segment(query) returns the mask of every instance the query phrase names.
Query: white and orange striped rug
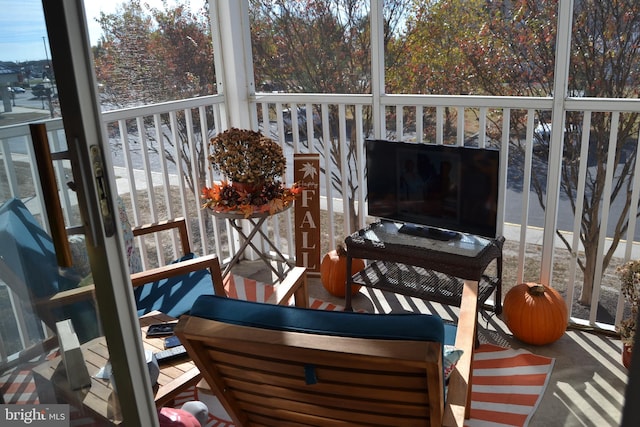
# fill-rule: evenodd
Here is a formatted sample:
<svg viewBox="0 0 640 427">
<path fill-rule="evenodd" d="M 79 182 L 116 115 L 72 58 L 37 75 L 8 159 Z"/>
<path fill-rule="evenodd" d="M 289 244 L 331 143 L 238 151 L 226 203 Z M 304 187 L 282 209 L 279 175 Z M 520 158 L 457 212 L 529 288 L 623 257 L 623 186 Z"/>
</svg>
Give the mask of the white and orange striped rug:
<svg viewBox="0 0 640 427">
<path fill-rule="evenodd" d="M 465 422 L 465 427 L 489 427 L 526 426 L 534 413 L 546 389 L 554 363 L 554 359 L 535 355 L 525 350 L 507 349 L 489 344 L 481 344 L 474 354 L 471 418 Z M 12 372 L 11 377 L 0 377 L 0 391 L 4 396 L 6 403 L 38 403 L 37 394 L 29 370 Z M 241 299 L 264 302 L 274 293 L 273 286 L 237 276 L 229 276 L 225 281 L 225 289 L 230 297 Z M 180 407 L 182 403 L 191 400 L 200 400 L 207 404 L 210 413 L 206 427 L 235 427 L 216 396 L 199 392 L 195 386 L 182 393 L 175 401 L 175 407 Z M 311 298 L 309 302 L 311 308 L 329 310 L 342 310 L 343 307 L 317 299 Z M 93 425 L 91 420 L 72 410 L 71 426 Z"/>
<path fill-rule="evenodd" d="M 507 349 L 490 344 L 481 344 L 474 354 L 471 418 L 464 423 L 468 427 L 501 427 L 512 426 L 525 427 L 534 413 L 546 389 L 555 359 L 535 355 L 525 350 Z M 229 275 L 225 281 L 225 289 L 230 297 L 265 302 L 273 292 L 273 286 L 237 276 Z M 176 404 L 190 400 L 201 400 L 209 406 L 210 417 L 206 427 L 233 427 L 234 425 L 215 396 L 198 392 L 194 387 L 181 395 Z M 343 307 L 312 298 L 309 303 L 311 308 L 342 311 Z"/>
<path fill-rule="evenodd" d="M 533 354 L 523 350 L 506 349 L 489 344 L 481 344 L 477 351 L 473 372 L 474 374 L 472 390 L 471 418 L 465 422 L 465 427 L 488 427 L 527 426 L 537 407 L 546 387 L 555 360 Z M 188 400 L 201 400 L 208 406 L 210 413 L 206 427 L 235 427 L 219 401 L 214 395 L 200 391 L 193 387 L 180 395 L 175 402 L 177 407 Z"/>
<path fill-rule="evenodd" d="M 274 292 L 274 286 L 251 279 L 246 278 L 236 275 L 228 274 L 224 280 L 224 287 L 228 296 L 232 298 L 250 301 L 265 302 Z M 310 298 L 309 303 L 310 308 L 322 310 L 343 310 L 344 307 L 313 298 Z"/>
<path fill-rule="evenodd" d="M 541 399 L 547 386 L 555 360 L 551 358 L 535 355 L 525 350 L 506 349 L 492 344 L 481 344 L 474 354 L 471 412 L 471 419 L 464 423 L 467 427 L 478 427 L 527 426 Z"/>
</svg>

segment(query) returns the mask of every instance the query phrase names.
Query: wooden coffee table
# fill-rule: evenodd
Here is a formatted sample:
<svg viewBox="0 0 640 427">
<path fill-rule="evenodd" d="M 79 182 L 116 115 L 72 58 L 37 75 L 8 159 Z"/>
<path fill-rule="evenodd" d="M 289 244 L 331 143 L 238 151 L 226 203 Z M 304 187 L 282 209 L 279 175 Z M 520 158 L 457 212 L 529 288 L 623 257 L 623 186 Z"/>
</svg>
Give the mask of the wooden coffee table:
<svg viewBox="0 0 640 427">
<path fill-rule="evenodd" d="M 82 351 L 91 379 L 91 386 L 80 390 L 71 390 L 67 380 L 64 365 L 59 356 L 38 366 L 33 369 L 33 376 L 41 403 L 68 403 L 82 409 L 99 422 L 103 421 L 107 424 L 120 424 L 119 411 L 114 403 L 113 388 L 109 380 L 98 379 L 94 377 L 98 370 L 106 365 L 109 358 L 108 348 L 104 337 L 99 337 L 82 345 Z M 189 358 L 181 358 L 173 361 L 169 361 L 161 363 L 155 402 L 157 407 L 166 406 L 180 392 L 197 383 L 201 377 L 200 372 Z M 151 324 L 177 320 L 160 312 L 152 312 L 140 318 L 143 343 L 144 348 L 156 352 L 164 350 L 164 338 L 146 338 L 146 331 Z"/>
</svg>

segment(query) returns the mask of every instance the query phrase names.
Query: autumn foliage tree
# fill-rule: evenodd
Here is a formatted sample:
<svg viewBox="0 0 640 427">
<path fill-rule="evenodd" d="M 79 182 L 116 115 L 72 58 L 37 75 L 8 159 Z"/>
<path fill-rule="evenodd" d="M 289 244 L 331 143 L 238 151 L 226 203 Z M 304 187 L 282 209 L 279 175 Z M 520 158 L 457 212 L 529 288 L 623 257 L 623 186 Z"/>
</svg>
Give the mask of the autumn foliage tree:
<svg viewBox="0 0 640 427">
<path fill-rule="evenodd" d="M 460 42 L 473 39 L 486 21 L 483 0 L 446 0 L 413 1 L 407 14 L 405 34 L 392 39 L 385 55 L 394 58 L 393 63 L 403 65 L 387 67 L 386 83 L 388 93 L 419 94 L 444 94 L 448 95 L 476 93 L 479 89 L 473 78 L 473 69 L 466 59 L 465 52 L 461 49 Z"/>
<path fill-rule="evenodd" d="M 412 1 L 407 13 L 405 32 L 391 39 L 385 54 L 387 58 L 386 85 L 388 93 L 416 94 L 461 95 L 473 93 L 477 94 L 480 90 L 473 77 L 473 69 L 466 59 L 461 43 L 473 39 L 487 19 L 483 0 L 451 0 L 447 1 L 433 0 L 425 1 Z M 456 109 L 444 108 L 444 140 L 455 139 Z M 434 136 L 435 116 L 432 112 L 425 110 L 423 119 L 426 123 L 427 139 Z M 405 126 L 410 128 L 415 119 L 410 111 Z"/>
<path fill-rule="evenodd" d="M 306 0 L 302 1 L 270 0 L 250 0 L 250 12 L 255 79 L 258 87 L 290 92 L 359 94 L 371 92 L 370 13 L 368 0 Z M 308 138 L 309 142 L 316 145 L 316 151 L 324 155 L 324 147 L 328 143 L 331 166 L 330 174 L 333 188 L 340 194 L 345 181 L 348 194 L 341 195 L 349 199 L 350 215 L 350 224 L 358 225 L 358 216 L 354 203 L 360 182 L 355 174 L 356 148 L 355 128 L 352 123 L 356 108 L 348 105 L 346 114 L 348 118 L 347 141 L 339 141 L 338 114 L 337 108 L 330 107 L 330 140 L 324 140 L 320 129 L 316 129 L 315 138 Z M 387 0 L 384 6 L 384 40 L 387 44 L 401 22 L 408 0 Z M 365 133 L 372 131 L 370 110 L 364 110 Z M 347 167 L 341 165 L 342 150 L 346 150 Z M 320 111 L 316 109 L 315 114 L 319 116 Z"/>
<path fill-rule="evenodd" d="M 628 218 L 632 193 L 632 174 L 636 158 L 637 144 L 629 141 L 638 131 L 638 114 L 622 114 L 617 130 L 617 139 L 613 158 L 607 158 L 611 130 L 611 114 L 593 113 L 591 120 L 589 144 L 589 167 L 587 171 L 583 212 L 575 212 L 579 171 L 580 143 L 582 136 L 582 115 L 569 112 L 565 119 L 561 190 L 567 197 L 575 214 L 581 217 L 580 241 L 584 248 L 584 254 L 578 258 L 578 263 L 584 274 L 584 280 L 579 302 L 586 305 L 591 303 L 594 282 L 598 265 L 599 237 L 602 224 L 602 208 L 605 197 L 612 203 L 620 197 L 623 201 L 620 212 L 609 212 L 609 220 L 613 225 L 613 232 L 609 233 L 611 241 L 602 261 L 604 271 L 609 264 L 621 239 L 625 237 L 629 222 Z M 593 0 L 575 2 L 569 89 L 571 94 L 602 98 L 638 98 L 640 78 L 637 72 L 640 62 L 640 4 L 632 0 L 606 2 Z M 552 93 L 556 2 L 540 2 L 521 0 L 513 3 L 513 15 L 505 16 L 494 2 L 492 12 L 498 19 L 492 20 L 481 40 L 481 46 L 488 47 L 490 39 L 509 37 L 517 43 L 500 43 L 501 55 L 490 56 L 495 59 L 482 71 L 478 68 L 478 75 L 486 75 L 487 69 L 500 63 L 514 93 Z M 615 167 L 614 182 L 610 194 L 605 193 L 606 171 Z M 544 185 L 534 177 L 534 186 L 544 209 Z M 548 140 L 541 140 L 542 149 L 535 153 L 543 161 L 548 155 Z M 569 250 L 576 250 L 559 230 L 556 234 Z M 468 49 L 469 57 L 473 58 L 484 50 Z M 484 87 L 491 87 L 484 78 Z M 526 77 L 518 79 L 518 72 Z M 516 70 L 508 74 L 507 69 Z"/>
<path fill-rule="evenodd" d="M 387 93 L 466 94 L 548 96 L 552 93 L 554 78 L 557 1 L 517 0 L 385 0 L 384 5 L 384 43 Z M 258 88 L 291 92 L 356 94 L 371 92 L 370 30 L 368 0 L 249 0 L 255 80 Z M 105 86 L 104 98 L 115 105 L 161 101 L 213 93 L 213 57 L 207 18 L 193 15 L 180 5 L 166 12 L 145 9 L 138 0 L 133 0 L 114 14 L 100 17 L 105 37 L 95 51 L 98 77 Z M 606 98 L 637 98 L 639 89 L 640 3 L 634 0 L 575 0 L 569 87 L 572 94 Z M 626 141 L 638 131 L 636 114 L 621 114 L 614 159 L 606 159 L 612 117 L 608 114 L 593 113 L 590 130 L 590 153 L 583 212 L 573 212 L 581 218 L 580 239 L 585 251 L 578 261 L 585 278 L 580 302 L 590 303 L 597 263 L 602 203 L 605 197 L 624 201 L 622 210 L 609 218 L 614 228 L 603 263 L 607 267 L 621 238 L 626 236 L 631 195 L 631 179 L 637 146 Z M 569 112 L 565 118 L 566 126 L 563 141 L 536 140 L 535 163 L 544 170 L 548 161 L 549 144 L 563 143 L 561 190 L 575 211 L 583 114 Z M 319 132 L 306 140 L 321 154 L 328 143 L 332 185 L 353 203 L 359 182 L 350 170 L 343 170 L 340 159 L 347 158 L 349 166 L 354 164 L 356 142 L 353 134 L 344 145 L 339 139 L 338 127 L 333 127 L 327 142 Z M 514 151 L 523 150 L 526 112 L 510 111 Z M 546 189 L 545 173 L 532 174 L 532 185 L 544 210 Z M 605 194 L 605 172 L 613 165 L 617 166 L 611 194 Z M 356 210 L 351 202 L 351 224 L 357 224 Z M 336 110 L 330 109 L 331 124 L 338 123 Z M 549 120 L 549 112 L 538 112 L 538 120 Z M 365 132 L 372 130 L 365 110 Z M 346 112 L 348 127 L 353 113 L 352 108 Z M 571 244 L 558 232 L 559 237 L 571 251 Z M 455 117 L 447 112 L 447 123 L 454 123 Z"/>
<path fill-rule="evenodd" d="M 94 49 L 95 66 L 97 78 L 102 87 L 102 105 L 116 107 L 125 107 L 194 97 L 215 93 L 215 82 L 212 40 L 206 10 L 195 13 L 191 11 L 188 4 L 180 4 L 169 8 L 165 3 L 163 9 L 151 8 L 137 0 L 122 4 L 113 14 L 101 14 L 99 20 L 103 34 L 98 44 Z M 204 143 L 208 134 L 197 139 L 201 142 L 195 145 L 197 164 L 193 165 L 188 139 L 188 123 L 183 112 L 179 112 L 177 118 L 178 141 L 174 141 L 170 132 L 162 132 L 166 148 L 163 154 L 169 161 L 182 163 L 187 181 L 195 194 L 204 185 L 207 167 Z M 156 133 L 151 130 L 147 132 L 147 139 L 152 142 L 152 149 L 160 151 Z M 191 130 L 195 135 L 200 135 L 201 124 L 194 120 Z M 199 182 L 192 182 L 192 167 L 198 168 Z M 212 127 L 213 119 L 210 113 L 202 119 L 207 120 L 207 130 Z M 164 126 L 170 126 L 170 118 L 166 115 L 161 115 Z"/>
<path fill-rule="evenodd" d="M 557 1 L 516 0 L 484 2 L 469 2 L 461 0 L 447 0 L 422 6 L 418 1 L 410 22 L 407 38 L 413 44 L 411 61 L 416 71 L 403 78 L 410 80 L 413 92 L 424 84 L 432 91 L 451 93 L 469 92 L 493 95 L 548 96 L 553 93 L 556 29 Z M 589 158 L 583 212 L 575 211 L 583 114 L 569 112 L 565 118 L 566 128 L 564 133 L 561 189 L 574 211 L 581 219 L 580 240 L 585 252 L 577 260 L 584 274 L 584 282 L 579 302 L 590 305 L 597 263 L 602 204 L 605 196 L 612 200 L 623 198 L 622 209 L 608 218 L 614 225 L 609 246 L 603 260 L 604 268 L 609 264 L 621 238 L 625 237 L 631 200 L 631 174 L 635 165 L 636 144 L 628 144 L 629 138 L 638 132 L 638 117 L 634 114 L 621 115 L 614 159 L 607 159 L 611 121 L 610 114 L 593 113 L 591 120 Z M 640 4 L 632 0 L 608 1 L 584 0 L 575 2 L 569 83 L 570 94 L 604 98 L 637 98 L 640 85 L 639 65 Z M 535 160 L 544 169 L 548 160 L 549 144 L 557 143 L 537 134 Z M 546 189 L 545 174 L 532 174 L 532 185 L 544 210 Z M 523 136 L 526 116 L 521 112 L 512 112 L 512 133 Z M 612 166 L 616 167 L 615 181 L 610 194 L 605 194 L 605 172 Z M 557 234 L 568 250 L 575 250 L 559 229 Z M 548 123 L 551 114 L 538 113 L 538 120 Z M 512 148 L 524 150 L 523 141 L 518 138 Z M 445 74 L 446 69 L 456 71 Z"/>
<path fill-rule="evenodd" d="M 101 13 L 99 21 L 103 34 L 94 52 L 97 78 L 103 84 L 106 101 L 120 107 L 180 99 L 211 94 L 215 92 L 213 53 L 211 34 L 205 9 L 198 14 L 191 12 L 187 3 L 168 8 L 165 4 L 165 9 L 150 8 L 137 0 L 124 3 L 112 14 Z"/>
</svg>

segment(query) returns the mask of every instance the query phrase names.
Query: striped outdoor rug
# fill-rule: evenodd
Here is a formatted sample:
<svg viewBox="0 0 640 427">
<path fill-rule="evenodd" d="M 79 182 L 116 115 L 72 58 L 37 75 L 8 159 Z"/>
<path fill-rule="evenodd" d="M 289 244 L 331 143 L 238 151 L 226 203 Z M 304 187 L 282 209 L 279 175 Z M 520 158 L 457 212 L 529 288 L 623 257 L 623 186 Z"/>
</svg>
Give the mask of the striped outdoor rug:
<svg viewBox="0 0 640 427">
<path fill-rule="evenodd" d="M 547 386 L 555 359 L 535 355 L 525 350 L 506 349 L 501 347 L 489 344 L 482 344 L 476 351 L 474 355 L 471 412 L 471 419 L 466 422 L 465 426 L 478 427 L 527 426 L 541 399 Z"/>
<path fill-rule="evenodd" d="M 489 427 L 526 426 L 535 411 L 546 388 L 555 359 L 538 356 L 524 350 L 505 349 L 491 344 L 482 344 L 476 351 L 474 358 L 471 419 L 464 424 L 468 427 Z M 6 403 L 38 403 L 37 394 L 29 370 L 12 372 L 10 377 L 0 377 L 0 391 L 3 395 Z M 225 282 L 225 288 L 229 296 L 234 298 L 265 302 L 273 293 L 273 286 L 237 276 L 228 276 Z M 176 400 L 174 406 L 179 408 L 184 402 L 192 400 L 201 400 L 208 406 L 210 413 L 206 427 L 233 427 L 229 417 L 216 397 L 209 394 L 199 393 L 195 386 L 180 395 Z M 333 310 L 343 310 L 342 306 L 311 298 L 309 306 L 316 309 Z M 84 417 L 72 407 L 71 426 L 92 425 L 91 420 Z"/>
<path fill-rule="evenodd" d="M 224 280 L 224 286 L 228 296 L 232 298 L 250 301 L 265 302 L 274 292 L 274 286 L 236 275 L 228 274 Z M 309 303 L 310 308 L 322 310 L 343 310 L 344 307 L 337 305 L 313 298 L 310 298 Z"/>
<path fill-rule="evenodd" d="M 481 344 L 474 355 L 471 417 L 464 425 L 468 427 L 486 427 L 527 426 L 544 393 L 554 364 L 554 359 L 535 355 L 525 350 L 507 349 L 489 344 Z M 230 297 L 264 302 L 273 292 L 273 287 L 250 279 L 229 275 L 225 283 L 225 289 Z M 210 416 L 206 427 L 233 427 L 234 425 L 215 396 L 198 392 L 194 387 L 181 395 L 176 401 L 176 407 L 189 400 L 201 400 L 209 406 Z M 318 309 L 333 310 L 342 310 L 343 307 L 311 298 L 310 307 Z"/>
<path fill-rule="evenodd" d="M 464 423 L 468 427 L 489 427 L 526 426 L 535 411 L 547 385 L 553 365 L 554 360 L 532 354 L 524 350 L 507 349 L 489 344 L 482 344 L 476 351 L 472 391 L 471 418 Z M 207 427 L 233 427 L 234 425 L 216 397 L 210 394 L 200 392 L 194 387 L 181 394 L 176 401 L 176 407 L 189 400 L 201 400 L 208 406 L 210 413 Z"/>
</svg>

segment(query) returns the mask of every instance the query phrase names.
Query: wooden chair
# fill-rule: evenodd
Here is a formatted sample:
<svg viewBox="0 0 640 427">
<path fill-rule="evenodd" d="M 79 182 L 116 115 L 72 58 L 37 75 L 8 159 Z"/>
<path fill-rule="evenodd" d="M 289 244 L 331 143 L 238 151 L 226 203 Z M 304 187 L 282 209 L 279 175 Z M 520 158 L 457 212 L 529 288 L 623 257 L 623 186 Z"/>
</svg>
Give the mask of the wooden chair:
<svg viewBox="0 0 640 427">
<path fill-rule="evenodd" d="M 169 220 L 133 228 L 133 234 L 136 236 L 168 230 L 174 228 L 178 230 L 183 253 L 182 257 L 174 263 L 132 274 L 131 278 L 139 316 L 156 310 L 176 318 L 190 310 L 199 295 L 213 295 L 226 296 L 219 262 L 217 255 L 208 255 L 196 258 L 191 251 L 187 231 L 185 218 Z M 267 303 L 287 305 L 291 297 L 295 297 L 295 304 L 300 307 L 307 307 L 308 301 L 306 278 L 306 269 L 297 267 L 288 272 L 284 279 L 278 283 L 273 294 Z"/>
<path fill-rule="evenodd" d="M 33 307 L 35 313 L 50 330 L 55 331 L 55 321 L 71 317 L 79 331 L 82 342 L 100 335 L 96 327 L 95 294 L 93 285 L 78 287 L 78 278 L 57 267 L 53 241 L 19 199 L 13 199 L 0 206 L 0 233 L 3 243 L 0 247 L 0 278 L 9 285 L 24 303 Z M 132 274 L 131 278 L 139 316 L 156 310 L 176 318 L 188 311 L 199 295 L 225 295 L 219 262 L 215 254 L 197 257 L 191 252 L 185 218 L 177 218 L 134 228 L 133 235 L 141 235 L 173 229 L 178 229 L 183 254 L 181 258 L 170 264 Z M 306 286 L 300 286 L 301 281 L 307 281 L 303 269 L 294 269 L 277 289 L 276 302 L 281 303 L 295 294 L 297 304 L 307 304 Z"/>
<path fill-rule="evenodd" d="M 477 316 L 477 282 L 465 282 L 462 305 L 455 335 L 455 346 L 464 352 L 449 378 L 447 397 L 443 375 L 443 347 L 452 331 L 439 317 L 420 314 L 390 314 L 384 315 L 326 311 L 274 306 L 209 296 L 198 298 L 189 315 L 181 317 L 175 330 L 208 384 L 238 427 L 244 426 L 357 425 L 396 426 L 414 425 L 435 426 L 462 426 L 469 412 L 472 358 Z"/>
<path fill-rule="evenodd" d="M 174 229 L 178 230 L 182 250 L 184 255 L 179 262 L 133 274 L 131 276 L 139 317 L 157 310 L 177 318 L 191 309 L 197 298 L 203 295 L 214 295 L 226 297 L 220 265 L 217 256 L 213 255 L 195 258 L 191 252 L 185 218 L 174 219 L 133 228 L 133 235 L 138 236 Z M 308 295 L 306 269 L 302 267 L 294 267 L 276 287 L 275 291 L 267 301 L 268 304 L 287 305 L 293 296 L 296 307 L 308 307 Z M 169 405 L 178 394 L 201 380 L 202 376 L 198 368 L 188 371 L 160 389 L 156 394 L 155 401 L 158 407 Z M 182 282 L 182 286 L 188 286 L 188 292 L 175 291 L 175 287 L 178 282 Z"/>
<path fill-rule="evenodd" d="M 0 277 L 18 296 L 25 306 L 31 306 L 34 312 L 51 331 L 55 331 L 55 323 L 62 319 L 71 318 L 82 342 L 99 336 L 94 288 L 92 284 L 78 287 L 80 277 L 67 270 L 59 268 L 56 261 L 56 254 L 52 240 L 20 200 L 12 198 L 0 207 L 0 233 L 3 243 L 0 247 Z M 165 313 L 177 317 L 188 310 L 178 311 L 169 305 L 175 303 L 190 307 L 201 293 L 224 292 L 216 255 L 212 255 L 196 258 L 191 254 L 193 259 L 131 275 L 135 286 L 143 287 L 145 283 L 155 282 L 148 284 L 156 290 L 163 290 L 161 279 L 171 277 L 174 294 L 172 298 L 165 298 L 162 307 Z M 186 226 L 183 218 L 145 227 L 144 232 L 151 232 L 175 226 L 183 230 L 186 237 Z M 153 306 L 147 294 L 138 312 L 145 314 L 145 304 Z M 189 249 L 188 239 L 183 239 L 183 248 Z M 157 299 L 167 296 L 158 294 Z"/>
<path fill-rule="evenodd" d="M 11 199 L 4 203 L 0 208 L 0 277 L 14 292 L 25 306 L 29 306 L 48 328 L 55 331 L 55 322 L 65 318 L 72 318 L 80 339 L 87 340 L 98 335 L 95 307 L 92 303 L 95 297 L 93 286 L 77 287 L 78 278 L 58 267 L 52 240 L 21 201 L 17 199 Z"/>
<path fill-rule="evenodd" d="M 185 218 L 176 219 L 153 223 L 133 228 L 133 235 L 138 236 L 174 229 L 178 229 L 182 251 L 182 256 L 173 263 L 131 274 L 131 278 L 139 317 L 155 310 L 176 318 L 189 311 L 198 296 L 204 294 L 210 294 L 225 295 L 220 266 L 217 256 L 213 254 L 197 257 L 191 252 Z"/>
<path fill-rule="evenodd" d="M 101 335 L 98 327 L 94 284 L 78 287 L 78 279 L 67 277 L 57 265 L 53 241 L 19 199 L 13 199 L 0 206 L 0 277 L 18 296 L 25 307 L 32 307 L 33 311 L 53 333 L 56 329 L 55 322 L 71 317 L 82 343 Z M 135 236 L 177 228 L 184 257 L 178 262 L 132 274 L 131 278 L 139 316 L 157 310 L 176 318 L 188 311 L 200 295 L 225 295 L 219 262 L 215 254 L 195 258 L 191 251 L 184 217 L 143 226 L 132 229 Z M 308 303 L 305 269 L 298 267 L 292 270 L 278 286 L 269 303 L 287 304 L 293 296 L 297 305 L 306 307 Z M 9 363 L 0 363 L 0 372 L 12 369 L 58 346 L 57 336 L 50 335 L 26 349 Z M 159 405 L 168 402 L 179 391 L 201 379 L 196 370 L 183 377 L 178 378 L 168 387 L 164 387 L 159 398 Z"/>
</svg>

